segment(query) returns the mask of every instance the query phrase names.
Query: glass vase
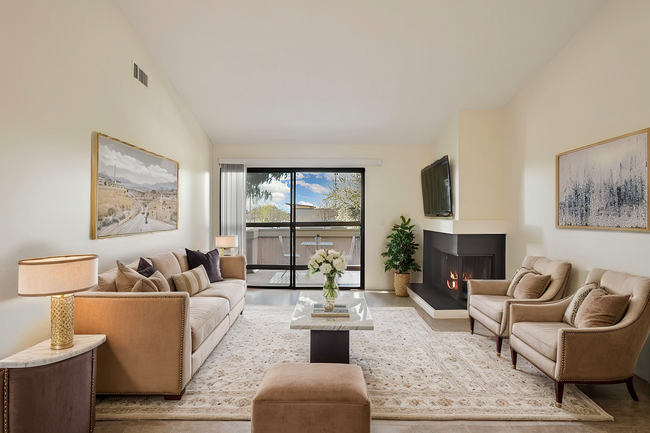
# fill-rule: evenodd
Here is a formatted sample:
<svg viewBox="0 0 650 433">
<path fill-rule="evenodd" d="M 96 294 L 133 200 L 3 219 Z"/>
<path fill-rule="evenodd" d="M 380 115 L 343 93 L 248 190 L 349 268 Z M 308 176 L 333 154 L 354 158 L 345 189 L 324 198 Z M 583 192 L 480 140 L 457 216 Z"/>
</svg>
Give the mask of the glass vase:
<svg viewBox="0 0 650 433">
<path fill-rule="evenodd" d="M 334 304 L 339 295 L 339 289 L 338 284 L 336 280 L 336 275 L 325 275 L 325 280 L 323 288 L 323 295 L 325 299 L 325 303 L 324 307 L 325 311 L 332 311 L 334 308 Z"/>
</svg>

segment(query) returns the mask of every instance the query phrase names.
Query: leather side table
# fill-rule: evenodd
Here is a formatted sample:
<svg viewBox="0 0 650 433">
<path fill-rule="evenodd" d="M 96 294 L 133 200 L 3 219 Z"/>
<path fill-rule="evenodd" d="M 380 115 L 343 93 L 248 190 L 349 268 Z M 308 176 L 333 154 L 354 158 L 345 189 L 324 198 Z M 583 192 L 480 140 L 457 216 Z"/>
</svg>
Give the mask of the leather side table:
<svg viewBox="0 0 650 433">
<path fill-rule="evenodd" d="M 74 335 L 74 346 L 68 349 L 54 350 L 50 349 L 50 339 L 0 361 L 0 392 L 2 392 L 2 406 L 0 430 L 4 433 L 60 433 L 92 433 L 95 426 L 96 349 L 106 340 L 106 335 Z"/>
</svg>

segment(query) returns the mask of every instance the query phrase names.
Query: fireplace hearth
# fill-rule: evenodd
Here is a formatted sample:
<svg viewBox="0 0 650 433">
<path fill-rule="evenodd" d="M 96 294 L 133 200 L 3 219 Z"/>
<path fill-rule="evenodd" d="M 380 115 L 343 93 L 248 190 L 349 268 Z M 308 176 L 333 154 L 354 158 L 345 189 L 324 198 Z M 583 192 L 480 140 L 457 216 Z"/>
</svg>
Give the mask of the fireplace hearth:
<svg viewBox="0 0 650 433">
<path fill-rule="evenodd" d="M 410 290 L 423 300 L 435 310 L 461 310 L 466 309 L 467 284 L 468 279 L 505 279 L 505 234 L 450 234 L 425 230 L 423 246 L 423 283 L 409 285 Z"/>
</svg>

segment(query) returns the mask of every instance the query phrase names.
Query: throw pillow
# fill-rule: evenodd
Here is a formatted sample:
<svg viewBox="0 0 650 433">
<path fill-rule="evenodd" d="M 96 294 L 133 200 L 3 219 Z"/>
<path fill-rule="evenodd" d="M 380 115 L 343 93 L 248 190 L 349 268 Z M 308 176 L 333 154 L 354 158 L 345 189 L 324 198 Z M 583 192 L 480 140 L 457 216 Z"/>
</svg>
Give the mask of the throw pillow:
<svg viewBox="0 0 650 433">
<path fill-rule="evenodd" d="M 210 282 L 212 283 L 224 280 L 221 275 L 220 264 L 220 259 L 218 251 L 216 249 L 206 253 L 199 251 L 194 251 L 186 248 L 186 252 L 189 266 L 190 269 L 195 269 L 202 264 L 207 274 Z"/>
<path fill-rule="evenodd" d="M 510 284 L 507 290 L 506 295 L 512 297 L 517 286 L 522 278 L 527 274 L 531 273 L 540 275 L 536 270 L 527 268 L 521 267 L 516 272 L 512 279 Z"/>
<path fill-rule="evenodd" d="M 122 292 L 132 291 L 137 282 L 146 278 L 135 270 L 123 264 L 119 261 L 117 261 L 118 273 L 117 271 L 116 282 L 117 291 Z M 159 271 L 156 271 L 149 279 L 156 287 L 159 292 L 170 292 L 170 287 L 167 281 Z"/>
<path fill-rule="evenodd" d="M 575 293 L 564 314 L 563 319 L 564 322 L 572 326 L 575 326 L 575 318 L 579 308 L 582 304 L 590 292 L 601 287 L 596 283 L 589 283 L 584 285 Z"/>
<path fill-rule="evenodd" d="M 192 296 L 208 287 L 210 283 L 207 273 L 203 265 L 201 265 L 195 268 L 177 275 L 173 275 L 172 278 L 176 286 L 177 290 L 189 293 L 190 296 Z"/>
<path fill-rule="evenodd" d="M 150 277 L 157 271 L 150 262 L 145 259 L 141 257 L 139 260 L 138 266 L 137 268 L 137 272 L 146 277 Z"/>
<path fill-rule="evenodd" d="M 158 292 L 158 290 L 155 284 L 150 280 L 146 278 L 144 278 L 139 280 L 135 283 L 133 287 L 132 292 Z"/>
<path fill-rule="evenodd" d="M 606 290 L 599 288 L 591 291 L 584 300 L 582 304 L 579 308 L 575 318 L 575 326 L 578 328 L 603 327 L 611 326 L 619 322 L 622 318 L 626 310 L 630 296 L 628 295 L 617 295 L 609 294 Z"/>
<path fill-rule="evenodd" d="M 548 286 L 551 280 L 551 275 L 537 275 L 533 273 L 526 273 L 520 280 L 513 293 L 513 297 L 516 299 L 536 299 L 540 298 Z"/>
</svg>

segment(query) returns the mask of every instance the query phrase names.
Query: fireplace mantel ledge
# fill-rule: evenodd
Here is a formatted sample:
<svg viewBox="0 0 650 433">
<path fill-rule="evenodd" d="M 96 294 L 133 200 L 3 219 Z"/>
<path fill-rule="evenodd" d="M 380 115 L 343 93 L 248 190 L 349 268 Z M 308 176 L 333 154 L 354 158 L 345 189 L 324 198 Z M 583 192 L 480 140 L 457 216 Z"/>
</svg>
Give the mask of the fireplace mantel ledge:
<svg viewBox="0 0 650 433">
<path fill-rule="evenodd" d="M 449 234 L 507 234 L 507 221 L 503 220 L 457 220 L 438 218 L 425 218 L 423 225 L 423 229 L 433 231 Z"/>
</svg>

